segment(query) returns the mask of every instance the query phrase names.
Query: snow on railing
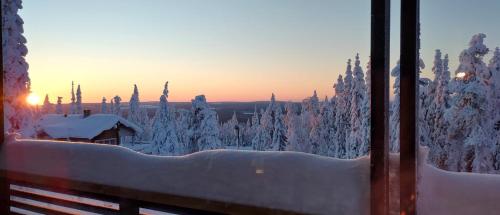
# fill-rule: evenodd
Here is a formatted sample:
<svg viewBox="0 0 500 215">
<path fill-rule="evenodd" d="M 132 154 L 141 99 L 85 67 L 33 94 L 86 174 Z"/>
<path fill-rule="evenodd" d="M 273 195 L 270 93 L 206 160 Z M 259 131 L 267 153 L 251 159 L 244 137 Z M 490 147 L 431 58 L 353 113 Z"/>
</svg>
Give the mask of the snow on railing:
<svg viewBox="0 0 500 215">
<path fill-rule="evenodd" d="M 322 214 L 369 214 L 369 159 L 365 157 L 353 160 L 343 160 L 296 152 L 264 152 L 225 150 L 206 151 L 178 157 L 165 157 L 144 155 L 122 147 L 105 145 L 35 140 L 11 140 L 1 146 L 0 155 L 0 170 L 57 178 L 68 180 L 170 195 L 196 198 L 214 201 L 303 213 Z"/>
<path fill-rule="evenodd" d="M 417 207 L 419 214 L 463 215 L 476 214 L 480 214 L 484 215 L 491 214 L 498 214 L 500 210 L 500 175 L 471 173 L 450 172 L 439 169 L 427 163 L 428 148 L 421 147 L 419 154 L 418 181 L 418 196 Z"/>
</svg>

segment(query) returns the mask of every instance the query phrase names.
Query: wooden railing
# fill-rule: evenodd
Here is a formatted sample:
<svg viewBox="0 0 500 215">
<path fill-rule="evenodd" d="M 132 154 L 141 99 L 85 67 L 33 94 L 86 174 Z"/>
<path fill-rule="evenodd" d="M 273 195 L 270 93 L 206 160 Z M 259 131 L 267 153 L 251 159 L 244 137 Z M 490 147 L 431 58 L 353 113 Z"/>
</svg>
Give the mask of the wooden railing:
<svg viewBox="0 0 500 215">
<path fill-rule="evenodd" d="M 143 155 L 118 146 L 25 140 L 19 141 L 14 140 L 0 147 L 0 174 L 2 214 L 26 214 L 27 211 L 42 214 L 158 214 L 162 212 L 169 214 L 369 214 L 369 159 L 341 160 L 294 152 L 275 153 L 238 151 L 208 151 L 180 157 L 163 157 Z"/>
<path fill-rule="evenodd" d="M 203 199 L 170 195 L 161 193 L 147 192 L 103 185 L 72 181 L 64 179 L 4 171 L 2 177 L 7 179 L 8 188 L 8 192 L 2 194 L 10 197 L 3 204 L 9 205 L 8 212 L 2 214 L 12 213 L 15 214 L 28 214 L 28 212 L 33 212 L 43 214 L 152 214 L 146 212 L 153 211 L 155 215 L 161 212 L 171 214 L 217 214 L 221 213 L 238 214 L 293 214 L 293 212 L 288 211 L 264 208 L 260 208 L 246 205 L 233 204 Z"/>
</svg>

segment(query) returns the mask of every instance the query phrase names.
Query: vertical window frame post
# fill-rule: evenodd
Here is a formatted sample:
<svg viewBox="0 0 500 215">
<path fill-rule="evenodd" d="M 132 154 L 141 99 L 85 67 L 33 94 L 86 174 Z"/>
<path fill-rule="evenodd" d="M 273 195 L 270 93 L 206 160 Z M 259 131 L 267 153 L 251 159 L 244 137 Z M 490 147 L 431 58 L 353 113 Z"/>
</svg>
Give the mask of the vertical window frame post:
<svg viewBox="0 0 500 215">
<path fill-rule="evenodd" d="M 371 108 L 370 143 L 370 210 L 372 215 L 384 215 L 388 214 L 389 208 L 389 152 L 389 76 L 390 42 L 390 0 L 372 0 L 371 3 L 371 90 L 371 96 L 370 100 Z"/>
<path fill-rule="evenodd" d="M 417 172 L 416 168 L 419 137 L 418 127 L 419 91 L 419 45 L 420 25 L 419 21 L 420 5 L 420 0 L 401 0 L 401 27 L 400 66 L 401 70 L 400 75 L 400 214 L 411 215 L 416 214 L 416 180 Z"/>
</svg>

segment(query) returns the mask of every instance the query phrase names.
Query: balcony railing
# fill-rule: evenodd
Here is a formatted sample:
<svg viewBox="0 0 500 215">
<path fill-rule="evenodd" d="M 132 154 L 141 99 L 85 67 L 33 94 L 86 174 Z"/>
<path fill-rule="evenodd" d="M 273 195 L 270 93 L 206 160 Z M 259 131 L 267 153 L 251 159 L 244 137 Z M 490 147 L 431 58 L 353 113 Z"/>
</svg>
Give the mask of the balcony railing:
<svg viewBox="0 0 500 215">
<path fill-rule="evenodd" d="M 27 140 L 12 140 L 1 146 L 0 155 L 2 159 L 0 164 L 1 178 L 7 185 L 1 194 L 9 206 L 8 210 L 12 212 L 30 211 L 45 214 L 114 214 L 148 214 L 146 209 L 171 213 L 189 214 L 212 213 L 251 214 L 369 214 L 369 190 L 370 185 L 369 170 L 369 159 L 342 160 L 301 153 L 289 152 L 272 153 L 268 152 L 234 151 L 206 151 L 180 157 L 162 157 L 139 154 L 123 147 L 92 144 Z"/>
</svg>

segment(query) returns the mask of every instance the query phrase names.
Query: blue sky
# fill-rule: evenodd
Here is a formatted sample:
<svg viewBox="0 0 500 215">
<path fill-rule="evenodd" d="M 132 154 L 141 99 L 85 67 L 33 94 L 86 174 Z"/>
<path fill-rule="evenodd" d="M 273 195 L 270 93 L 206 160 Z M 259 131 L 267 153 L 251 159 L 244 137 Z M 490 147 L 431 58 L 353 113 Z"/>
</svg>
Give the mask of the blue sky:
<svg viewBox="0 0 500 215">
<path fill-rule="evenodd" d="M 142 100 L 157 100 L 164 81 L 169 80 L 171 84 L 171 101 L 188 101 L 197 94 L 206 94 L 210 101 L 240 101 L 267 100 L 273 91 L 282 100 L 299 100 L 311 94 L 317 88 L 319 95 L 333 95 L 332 85 L 337 76 L 345 71 L 345 62 L 359 51 L 364 68 L 369 54 L 370 0 L 154 0 L 142 1 L 120 0 L 24 0 L 21 15 L 25 22 L 25 35 L 28 40 L 30 71 L 33 91 L 41 95 L 48 93 L 53 101 L 57 95 L 68 98 L 71 79 L 82 85 L 85 102 L 97 102 L 104 96 L 109 97 L 119 95 L 128 100 L 134 84 L 138 84 Z M 422 56 L 427 65 L 425 77 L 432 66 L 433 52 L 437 47 L 450 54 L 452 72 L 456 67 L 458 55 L 473 34 L 480 32 L 487 33 L 486 44 L 491 48 L 500 45 L 500 1 L 490 0 L 422 0 L 421 18 L 422 26 Z M 393 0 L 392 29 L 392 63 L 398 58 L 399 15 L 397 2 Z"/>
</svg>

